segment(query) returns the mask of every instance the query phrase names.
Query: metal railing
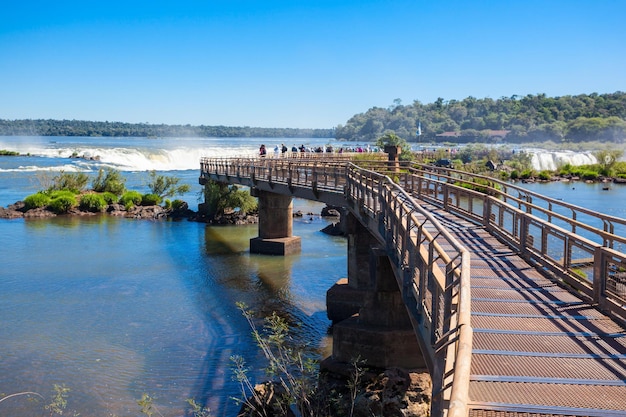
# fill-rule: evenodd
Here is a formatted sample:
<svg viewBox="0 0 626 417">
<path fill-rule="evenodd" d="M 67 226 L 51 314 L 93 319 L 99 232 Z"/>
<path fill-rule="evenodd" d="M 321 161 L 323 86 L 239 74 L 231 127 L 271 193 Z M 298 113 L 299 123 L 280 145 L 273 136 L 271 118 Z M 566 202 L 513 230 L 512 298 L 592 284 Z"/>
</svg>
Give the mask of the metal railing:
<svg viewBox="0 0 626 417">
<path fill-rule="evenodd" d="M 466 416 L 470 376 L 472 336 L 469 254 L 439 222 L 416 202 L 412 196 L 383 174 L 358 167 L 348 162 L 328 161 L 307 161 L 288 159 L 226 159 L 202 158 L 201 163 L 201 178 L 249 185 L 262 184 L 281 184 L 290 187 L 303 186 L 342 194 L 347 208 L 383 243 L 389 255 L 414 327 L 419 336 L 422 352 L 429 366 L 433 382 L 433 415 L 455 417 Z"/>
<path fill-rule="evenodd" d="M 480 224 L 526 259 L 551 273 L 585 295 L 602 309 L 626 321 L 626 236 L 615 234 L 626 232 L 626 219 L 610 216 L 547 197 L 489 177 L 425 165 L 403 164 L 390 170 L 388 164 L 375 162 L 365 164 L 371 169 L 375 169 L 394 177 L 403 188 L 420 200 L 437 206 Z"/>
</svg>

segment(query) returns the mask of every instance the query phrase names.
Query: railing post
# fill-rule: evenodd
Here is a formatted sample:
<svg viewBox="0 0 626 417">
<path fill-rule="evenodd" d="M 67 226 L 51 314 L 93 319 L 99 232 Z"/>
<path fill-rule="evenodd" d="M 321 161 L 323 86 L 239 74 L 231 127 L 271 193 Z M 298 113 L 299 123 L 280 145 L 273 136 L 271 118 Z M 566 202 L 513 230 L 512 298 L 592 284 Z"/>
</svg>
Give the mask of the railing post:
<svg viewBox="0 0 626 417">
<path fill-rule="evenodd" d="M 597 246 L 594 253 L 594 266 L 593 289 L 593 301 L 598 304 L 598 306 L 602 311 L 605 307 L 606 278 L 607 274 L 606 259 L 604 248 L 601 246 Z"/>
</svg>

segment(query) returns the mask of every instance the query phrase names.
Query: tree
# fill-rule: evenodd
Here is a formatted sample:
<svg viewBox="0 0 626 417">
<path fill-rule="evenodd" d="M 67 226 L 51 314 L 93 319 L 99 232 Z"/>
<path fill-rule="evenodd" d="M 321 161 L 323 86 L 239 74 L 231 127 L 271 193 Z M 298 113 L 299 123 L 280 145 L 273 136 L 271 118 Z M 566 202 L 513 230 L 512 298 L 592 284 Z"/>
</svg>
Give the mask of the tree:
<svg viewBox="0 0 626 417">
<path fill-rule="evenodd" d="M 178 185 L 180 178 L 173 177 L 169 176 L 159 175 L 154 170 L 149 173 L 150 178 L 148 185 L 151 194 L 158 195 L 161 199 L 177 195 L 181 195 L 190 191 L 190 185 L 186 184 Z"/>
<path fill-rule="evenodd" d="M 97 177 L 93 180 L 92 185 L 93 190 L 97 192 L 110 192 L 118 196 L 122 195 L 125 190 L 125 183 L 126 179 L 121 176 L 120 172 L 116 170 L 111 168 L 107 168 L 106 170 L 100 169 Z"/>
<path fill-rule="evenodd" d="M 201 210 L 210 218 L 215 218 L 216 216 L 223 215 L 227 209 L 238 209 L 242 213 L 247 213 L 256 210 L 257 206 L 257 202 L 255 198 L 251 196 L 249 192 L 241 190 L 235 185 L 230 185 L 212 180 L 208 180 L 204 188 L 204 198 L 205 202 Z"/>
<path fill-rule="evenodd" d="M 412 151 L 410 145 L 406 140 L 401 138 L 395 134 L 396 133 L 391 131 L 386 133 L 382 136 L 378 138 L 376 142 L 376 146 L 383 148 L 386 146 L 398 146 L 401 148 L 400 159 L 403 160 L 412 160 Z"/>
</svg>

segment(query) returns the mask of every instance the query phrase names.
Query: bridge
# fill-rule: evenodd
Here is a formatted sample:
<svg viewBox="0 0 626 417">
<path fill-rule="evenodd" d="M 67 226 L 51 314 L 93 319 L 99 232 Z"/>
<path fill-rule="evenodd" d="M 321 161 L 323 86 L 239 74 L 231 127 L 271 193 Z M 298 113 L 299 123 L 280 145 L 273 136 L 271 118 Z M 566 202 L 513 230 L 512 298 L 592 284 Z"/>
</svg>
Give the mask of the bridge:
<svg viewBox="0 0 626 417">
<path fill-rule="evenodd" d="M 340 158 L 297 158 L 201 159 L 201 185 L 210 180 L 248 186 L 259 199 L 259 237 L 251 241 L 251 252 L 292 253 L 300 250 L 298 237 L 291 234 L 291 198 L 297 197 L 343 207 L 348 241 L 348 275 L 327 292 L 328 317 L 333 321 L 333 359 L 346 362 L 360 353 L 373 366 L 427 367 L 433 382 L 431 415 L 455 417 L 540 416 L 626 416 L 626 220 L 597 213 L 490 178 L 444 168 L 404 163 L 390 156 L 390 161 L 351 162 Z"/>
</svg>

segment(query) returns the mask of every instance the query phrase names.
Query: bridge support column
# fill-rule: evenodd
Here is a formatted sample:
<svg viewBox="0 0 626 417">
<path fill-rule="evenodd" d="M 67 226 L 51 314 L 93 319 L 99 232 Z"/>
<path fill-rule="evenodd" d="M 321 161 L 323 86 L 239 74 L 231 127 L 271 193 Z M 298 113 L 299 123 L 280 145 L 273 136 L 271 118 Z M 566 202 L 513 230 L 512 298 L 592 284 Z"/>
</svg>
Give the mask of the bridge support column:
<svg viewBox="0 0 626 417">
<path fill-rule="evenodd" d="M 259 222 L 259 236 L 250 240 L 250 252 L 253 253 L 277 255 L 288 255 L 299 253 L 301 249 L 301 241 L 300 237 L 292 235 L 292 215 L 293 203 L 291 197 L 260 190 L 252 189 L 250 193 L 258 198 Z"/>
<path fill-rule="evenodd" d="M 333 326 L 333 349 L 332 358 L 326 363 L 349 363 L 358 357 L 366 362 L 368 366 L 379 368 L 401 367 L 407 369 L 425 368 L 426 365 L 394 274 L 389 259 L 382 249 L 372 249 L 370 257 L 370 274 L 374 287 L 371 291 L 367 291 L 363 306 L 357 314 L 348 319 L 341 321 Z"/>
<path fill-rule="evenodd" d="M 328 290 L 326 300 L 328 318 L 334 323 L 344 320 L 359 312 L 362 307 L 368 291 L 372 291 L 374 287 L 370 272 L 370 254 L 371 248 L 378 245 L 377 241 L 367 228 L 363 226 L 353 214 L 345 211 L 344 218 L 347 237 L 347 269 L 348 277 L 341 279 Z"/>
</svg>

